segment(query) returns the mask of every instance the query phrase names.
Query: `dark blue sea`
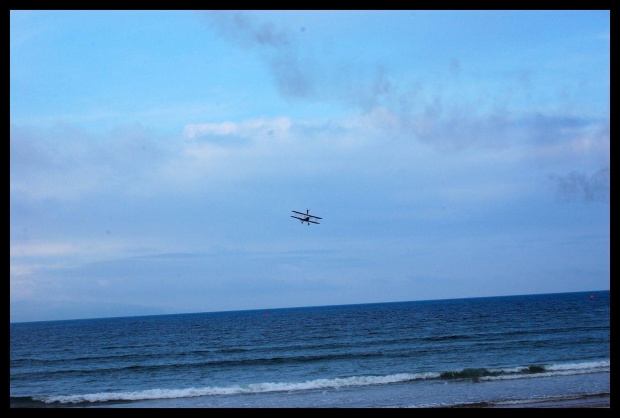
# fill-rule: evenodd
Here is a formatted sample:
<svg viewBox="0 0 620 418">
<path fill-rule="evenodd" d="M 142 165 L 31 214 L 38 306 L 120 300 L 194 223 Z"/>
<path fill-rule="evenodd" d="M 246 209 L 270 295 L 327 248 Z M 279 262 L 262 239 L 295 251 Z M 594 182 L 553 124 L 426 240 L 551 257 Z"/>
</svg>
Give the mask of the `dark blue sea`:
<svg viewBox="0 0 620 418">
<path fill-rule="evenodd" d="M 557 403 L 575 402 L 583 404 L 610 397 L 610 291 L 333 306 L 22 323 L 10 323 L 10 407 L 105 407 L 270 408 L 499 407 L 551 406 Z"/>
</svg>

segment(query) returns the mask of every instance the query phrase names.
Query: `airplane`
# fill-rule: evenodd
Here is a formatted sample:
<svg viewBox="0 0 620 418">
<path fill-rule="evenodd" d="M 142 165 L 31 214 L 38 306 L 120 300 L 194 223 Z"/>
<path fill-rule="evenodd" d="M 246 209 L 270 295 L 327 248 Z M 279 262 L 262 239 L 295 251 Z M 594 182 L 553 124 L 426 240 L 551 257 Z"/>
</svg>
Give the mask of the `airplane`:
<svg viewBox="0 0 620 418">
<path fill-rule="evenodd" d="M 315 221 L 310 218 L 317 219 L 321 219 L 323 218 L 317 216 L 311 215 L 309 213 L 309 209 L 306 210 L 308 211 L 304 214 L 303 212 L 294 211 L 296 210 L 291 211 L 304 217 L 300 217 L 292 215 L 290 216 L 292 217 L 300 220 L 302 224 L 306 221 L 309 227 L 310 223 L 318 224 L 320 223 Z"/>
</svg>

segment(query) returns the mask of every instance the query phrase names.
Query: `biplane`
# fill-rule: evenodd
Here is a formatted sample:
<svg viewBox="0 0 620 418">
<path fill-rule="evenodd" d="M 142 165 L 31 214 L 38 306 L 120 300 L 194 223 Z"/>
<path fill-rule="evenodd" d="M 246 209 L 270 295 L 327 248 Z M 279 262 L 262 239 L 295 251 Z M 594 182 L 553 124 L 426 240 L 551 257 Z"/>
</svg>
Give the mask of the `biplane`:
<svg viewBox="0 0 620 418">
<path fill-rule="evenodd" d="M 309 209 L 307 209 L 306 213 L 300 212 L 293 210 L 292 212 L 298 215 L 302 215 L 300 216 L 291 215 L 291 217 L 295 218 L 300 220 L 302 224 L 306 221 L 309 226 L 311 224 L 309 223 L 317 224 L 321 224 L 315 220 L 317 220 L 323 219 L 322 218 L 317 216 L 311 215 L 309 213 Z"/>
</svg>

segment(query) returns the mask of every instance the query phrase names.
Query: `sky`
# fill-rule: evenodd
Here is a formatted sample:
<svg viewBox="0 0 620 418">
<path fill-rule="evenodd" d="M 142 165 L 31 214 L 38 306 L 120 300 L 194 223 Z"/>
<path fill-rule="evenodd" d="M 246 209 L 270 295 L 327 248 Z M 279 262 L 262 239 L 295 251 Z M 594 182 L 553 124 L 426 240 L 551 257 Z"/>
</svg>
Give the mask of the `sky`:
<svg viewBox="0 0 620 418">
<path fill-rule="evenodd" d="M 610 288 L 610 12 L 606 10 L 552 11 L 244 11 L 132 11 L 10 10 L 10 322 L 372 303 L 601 290 Z M 307 210 L 322 218 L 320 225 L 303 225 L 290 214 Z"/>
</svg>

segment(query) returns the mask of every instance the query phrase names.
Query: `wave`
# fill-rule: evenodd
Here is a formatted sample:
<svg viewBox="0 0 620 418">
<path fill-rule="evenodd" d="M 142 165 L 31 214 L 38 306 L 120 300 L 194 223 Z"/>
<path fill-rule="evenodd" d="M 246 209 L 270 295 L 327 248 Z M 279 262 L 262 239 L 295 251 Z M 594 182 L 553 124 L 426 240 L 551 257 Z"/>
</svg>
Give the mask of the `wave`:
<svg viewBox="0 0 620 418">
<path fill-rule="evenodd" d="M 497 379 L 510 379 L 572 375 L 592 373 L 602 373 L 610 371 L 610 360 L 565 364 L 541 365 L 532 365 L 519 367 L 498 369 L 473 368 L 439 372 L 403 373 L 379 376 L 354 376 L 311 380 L 303 382 L 270 382 L 218 387 L 211 387 L 175 389 L 152 389 L 128 392 L 114 392 L 53 396 L 11 397 L 11 407 L 77 404 L 81 404 L 185 398 L 209 396 L 254 394 L 274 392 L 291 392 L 322 389 L 335 389 L 347 387 L 403 383 L 421 380 L 447 380 L 460 379 L 478 382 Z"/>
<path fill-rule="evenodd" d="M 545 377 L 597 373 L 610 372 L 610 360 L 603 361 L 585 362 L 580 363 L 558 364 L 543 366 L 535 366 L 521 367 L 510 369 L 505 369 L 506 373 L 495 374 L 493 371 L 487 375 L 482 375 L 479 379 L 483 381 L 486 380 L 513 379 L 525 377 Z"/>
<path fill-rule="evenodd" d="M 124 371 L 143 372 L 148 372 L 172 369 L 176 371 L 194 369 L 198 367 L 207 368 L 211 367 L 215 368 L 220 367 L 246 367 L 266 365 L 279 365 L 325 361 L 341 360 L 368 359 L 386 356 L 382 352 L 366 353 L 361 353 L 316 354 L 289 356 L 278 356 L 232 359 L 223 359 L 188 361 L 181 363 L 171 361 L 167 363 L 155 362 L 156 357 L 149 359 L 151 363 L 141 364 L 130 363 L 113 366 L 104 363 L 94 366 L 85 365 L 81 367 L 79 363 L 73 364 L 71 369 L 40 370 L 21 372 L 14 372 L 11 376 L 12 378 L 27 379 L 35 376 L 40 377 L 54 378 L 58 376 L 82 375 L 95 375 L 99 376 L 105 373 L 115 373 Z"/>
</svg>

